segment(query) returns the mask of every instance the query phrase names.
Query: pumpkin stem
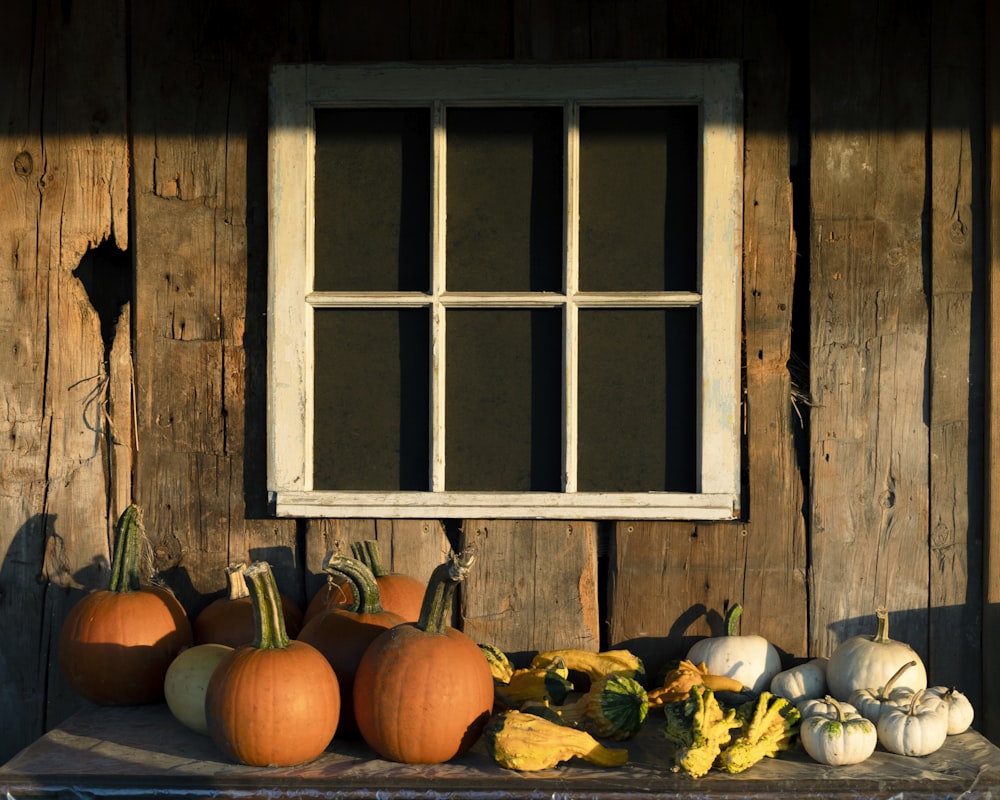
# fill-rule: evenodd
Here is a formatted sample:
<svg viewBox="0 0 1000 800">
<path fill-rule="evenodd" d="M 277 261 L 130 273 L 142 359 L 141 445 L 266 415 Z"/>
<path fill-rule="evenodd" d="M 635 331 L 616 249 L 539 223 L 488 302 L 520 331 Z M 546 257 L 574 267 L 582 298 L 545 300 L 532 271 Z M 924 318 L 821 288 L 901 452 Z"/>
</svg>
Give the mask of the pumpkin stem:
<svg viewBox="0 0 1000 800">
<path fill-rule="evenodd" d="M 841 723 L 845 722 L 846 718 L 844 709 L 841 703 L 831 695 L 826 695 L 825 700 L 835 708 L 837 713 L 837 721 Z"/>
<path fill-rule="evenodd" d="M 376 540 L 365 540 L 365 541 L 352 543 L 351 548 L 353 557 L 361 562 L 372 572 L 375 577 L 383 577 L 389 574 L 382 561 L 378 543 Z"/>
<path fill-rule="evenodd" d="M 915 691 L 912 697 L 907 712 L 907 714 L 911 716 L 916 715 L 918 702 L 920 701 L 925 693 L 925 688 Z"/>
<path fill-rule="evenodd" d="M 733 636 L 737 634 L 737 629 L 738 623 L 743 611 L 742 607 L 739 603 L 735 603 L 727 611 L 725 619 L 725 632 L 727 636 Z"/>
<path fill-rule="evenodd" d="M 887 698 L 896 681 L 900 678 L 905 671 L 916 665 L 916 661 L 911 660 L 900 667 L 887 682 L 885 685 L 879 692 L 879 697 Z"/>
<path fill-rule="evenodd" d="M 246 568 L 244 573 L 252 603 L 254 620 L 255 636 L 252 646 L 259 649 L 283 649 L 289 646 L 290 640 L 285 627 L 283 608 L 276 581 L 270 566 L 267 561 L 255 561 Z"/>
<path fill-rule="evenodd" d="M 247 565 L 243 562 L 233 562 L 226 567 L 226 573 L 229 592 L 228 599 L 235 601 L 249 596 L 250 592 L 247 585 L 244 573 Z"/>
<path fill-rule="evenodd" d="M 879 606 L 876 611 L 877 625 L 877 630 L 875 635 L 871 641 L 881 643 L 886 643 L 891 641 L 889 637 L 889 629 L 888 614 L 887 609 L 883 606 Z"/>
<path fill-rule="evenodd" d="M 122 513 L 116 525 L 116 539 L 109 588 L 111 592 L 124 593 L 139 590 L 141 586 L 140 575 L 140 551 L 144 532 L 140 509 L 132 503 Z"/>
<path fill-rule="evenodd" d="M 355 558 L 340 555 L 330 557 L 324 569 L 329 574 L 346 579 L 352 587 L 352 604 L 346 609 L 352 612 L 364 614 L 378 614 L 384 611 L 381 601 L 379 588 L 374 574 L 363 562 Z"/>
<path fill-rule="evenodd" d="M 449 626 L 453 600 L 457 585 L 467 577 L 475 557 L 472 549 L 456 554 L 452 553 L 446 561 L 436 567 L 430 577 L 424 597 L 419 620 L 415 623 L 419 629 L 432 633 L 444 633 Z"/>
</svg>

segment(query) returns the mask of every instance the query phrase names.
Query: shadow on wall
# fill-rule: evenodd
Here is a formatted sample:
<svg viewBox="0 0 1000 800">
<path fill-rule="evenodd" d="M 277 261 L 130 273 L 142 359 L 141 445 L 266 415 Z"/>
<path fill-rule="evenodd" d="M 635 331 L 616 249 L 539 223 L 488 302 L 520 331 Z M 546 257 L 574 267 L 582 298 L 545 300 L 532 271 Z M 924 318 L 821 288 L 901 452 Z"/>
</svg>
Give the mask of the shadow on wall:
<svg viewBox="0 0 1000 800">
<path fill-rule="evenodd" d="M 928 680 L 933 685 L 954 686 L 968 695 L 975 705 L 980 704 L 980 681 L 969 678 L 978 674 L 978 663 L 981 656 L 982 615 L 978 606 L 972 604 L 942 607 L 889 611 L 888 638 L 910 645 L 928 667 Z M 694 643 L 704 637 L 688 635 L 688 631 L 701 619 L 706 619 L 714 637 L 724 635 L 725 623 L 721 614 L 698 603 L 675 620 L 666 636 L 643 637 L 612 643 L 609 647 L 629 649 L 643 660 L 647 673 L 647 683 L 653 684 L 677 660 L 684 658 Z M 840 643 L 854 636 L 875 636 L 877 629 L 877 619 L 874 609 L 871 614 L 843 619 L 827 626 L 835 642 Z M 816 655 L 829 656 L 831 653 L 791 654 L 778 648 L 784 669 L 804 662 Z M 929 652 L 935 640 L 938 644 L 937 658 L 932 660 L 933 653 Z M 942 646 L 948 648 L 947 658 L 939 651 Z M 969 659 L 975 662 L 977 666 L 970 668 Z"/>
</svg>

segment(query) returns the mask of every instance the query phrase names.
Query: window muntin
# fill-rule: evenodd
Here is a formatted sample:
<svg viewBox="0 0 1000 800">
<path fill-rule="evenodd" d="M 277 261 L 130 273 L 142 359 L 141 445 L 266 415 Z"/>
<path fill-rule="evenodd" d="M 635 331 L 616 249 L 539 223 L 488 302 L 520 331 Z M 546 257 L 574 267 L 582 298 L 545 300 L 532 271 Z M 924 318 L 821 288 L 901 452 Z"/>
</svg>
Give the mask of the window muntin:
<svg viewBox="0 0 1000 800">
<path fill-rule="evenodd" d="M 656 64 L 552 67 L 301 66 L 276 68 L 272 81 L 270 366 L 268 479 L 276 514 L 306 516 L 640 518 L 721 519 L 738 515 L 740 215 L 742 207 L 739 73 L 734 64 Z"/>
</svg>

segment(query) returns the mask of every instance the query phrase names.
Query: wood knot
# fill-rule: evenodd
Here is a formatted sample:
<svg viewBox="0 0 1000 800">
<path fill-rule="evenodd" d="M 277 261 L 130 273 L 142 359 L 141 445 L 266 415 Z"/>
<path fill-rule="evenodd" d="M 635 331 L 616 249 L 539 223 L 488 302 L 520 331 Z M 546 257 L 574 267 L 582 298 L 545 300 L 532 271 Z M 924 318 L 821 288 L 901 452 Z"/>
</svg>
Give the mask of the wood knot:
<svg viewBox="0 0 1000 800">
<path fill-rule="evenodd" d="M 15 156 L 13 163 L 14 173 L 20 177 L 28 177 L 33 171 L 33 159 L 30 153 L 26 151 L 22 151 Z"/>
</svg>

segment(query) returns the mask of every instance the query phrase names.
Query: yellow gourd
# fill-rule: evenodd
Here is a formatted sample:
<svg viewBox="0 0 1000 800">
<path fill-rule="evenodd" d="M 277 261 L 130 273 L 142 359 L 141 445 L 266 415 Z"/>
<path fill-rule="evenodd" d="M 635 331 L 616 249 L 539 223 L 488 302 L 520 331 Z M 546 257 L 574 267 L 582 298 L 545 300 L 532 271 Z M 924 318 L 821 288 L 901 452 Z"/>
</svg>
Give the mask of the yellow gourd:
<svg viewBox="0 0 1000 800">
<path fill-rule="evenodd" d="M 485 735 L 488 750 L 496 763 L 505 768 L 523 771 L 537 771 L 551 768 L 572 758 L 580 758 L 594 765 L 606 767 L 617 767 L 627 763 L 628 753 L 626 749 L 606 748 L 587 732 L 553 722 L 536 715 L 515 710 L 508 710 L 495 715 L 487 727 Z"/>
<path fill-rule="evenodd" d="M 599 680 L 612 674 L 623 674 L 643 683 L 645 679 L 645 669 L 643 663 L 639 657 L 625 649 L 611 650 L 599 652 L 573 648 L 544 651 L 535 656 L 531 663 L 533 667 L 545 666 L 560 658 L 569 671 L 583 673 L 593 681 Z"/>
</svg>

